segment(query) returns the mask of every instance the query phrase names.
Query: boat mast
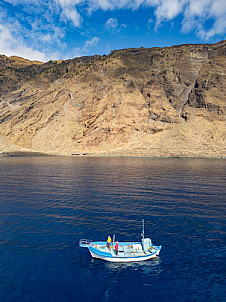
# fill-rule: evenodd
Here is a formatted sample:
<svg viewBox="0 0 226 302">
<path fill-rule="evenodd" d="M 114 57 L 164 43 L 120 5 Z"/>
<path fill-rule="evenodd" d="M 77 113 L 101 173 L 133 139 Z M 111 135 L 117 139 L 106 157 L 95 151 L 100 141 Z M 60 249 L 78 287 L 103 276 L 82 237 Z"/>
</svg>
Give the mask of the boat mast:
<svg viewBox="0 0 226 302">
<path fill-rule="evenodd" d="M 141 235 L 142 235 L 142 236 L 144 240 L 144 219 L 142 220 L 143 226 L 143 231 Z"/>
</svg>

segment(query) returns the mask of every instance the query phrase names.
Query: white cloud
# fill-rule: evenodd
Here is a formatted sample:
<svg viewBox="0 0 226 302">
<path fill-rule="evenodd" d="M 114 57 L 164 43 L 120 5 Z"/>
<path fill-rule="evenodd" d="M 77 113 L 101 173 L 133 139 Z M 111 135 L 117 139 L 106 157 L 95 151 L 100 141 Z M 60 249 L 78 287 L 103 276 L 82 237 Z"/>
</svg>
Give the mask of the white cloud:
<svg viewBox="0 0 226 302">
<path fill-rule="evenodd" d="M 62 13 L 61 11 L 61 16 L 63 20 L 68 21 L 66 20 L 72 21 L 73 25 L 76 27 L 80 27 L 81 25 L 82 19 L 75 6 L 85 1 L 81 0 L 55 0 L 56 4 L 60 7 L 61 7 Z"/>
<path fill-rule="evenodd" d="M 112 11 L 118 9 L 136 9 L 148 7 L 153 7 L 156 17 L 155 26 L 156 30 L 163 22 L 170 21 L 180 15 L 183 17 L 182 27 L 182 31 L 194 30 L 196 28 L 202 28 L 204 36 L 208 37 L 225 31 L 225 23 L 224 21 L 226 13 L 226 0 L 48 0 L 5 0 L 5 1 L 15 6 L 19 4 L 23 7 L 24 10 L 38 12 L 38 11 L 49 14 L 47 10 L 51 11 L 53 13 L 61 15 L 61 18 L 64 22 L 71 21 L 74 27 L 81 27 L 82 23 L 82 18 L 79 12 L 81 8 L 89 14 L 100 9 L 105 11 L 109 10 Z M 206 30 L 204 26 L 206 20 L 213 19 L 213 25 L 211 29 Z M 196 30 L 198 35 L 201 31 Z"/>
<path fill-rule="evenodd" d="M 155 22 L 151 17 L 148 21 L 147 26 L 148 30 L 150 30 L 154 28 L 154 24 Z"/>
<path fill-rule="evenodd" d="M 59 57 L 61 52 L 65 45 L 62 41 L 65 35 L 65 28 L 54 25 L 54 19 L 51 13 L 57 10 L 52 8 L 47 1 L 40 0 L 40 4 L 32 0 L 27 0 L 25 5 L 25 1 L 19 0 L 11 1 L 13 0 L 5 0 L 5 2 L 11 3 L 14 5 L 20 4 L 11 17 L 10 11 L 11 7 L 9 5 L 7 10 L 0 10 L 0 22 L 1 26 L 0 35 L 0 52 L 9 56 L 14 55 L 21 56 L 28 59 L 33 60 L 47 61 L 47 60 Z M 45 9 L 45 14 L 43 14 L 43 9 Z M 31 9 L 34 8 L 34 11 Z"/>
<path fill-rule="evenodd" d="M 98 44 L 99 38 L 97 37 L 95 37 L 90 40 L 86 41 L 84 46 L 83 49 L 86 50 L 88 48 L 93 47 Z"/>
<path fill-rule="evenodd" d="M 156 7 L 155 13 L 156 17 L 156 28 L 164 21 L 168 21 L 173 19 L 181 13 L 185 4 L 188 1 L 184 0 L 167 0 L 163 1 L 159 1 L 159 3 Z"/>
<path fill-rule="evenodd" d="M 104 10 L 104 11 L 117 9 L 124 8 L 126 4 L 127 4 L 132 1 L 128 0 L 87 0 L 89 9 L 88 7 L 89 12 L 91 12 L 100 9 Z"/>
<path fill-rule="evenodd" d="M 117 9 L 136 9 L 148 7 L 153 7 L 156 19 L 155 22 L 155 30 L 164 22 L 173 21 L 176 17 L 181 16 L 183 20 L 181 26 L 182 33 L 183 32 L 195 31 L 197 35 L 206 40 L 218 34 L 223 34 L 226 30 L 225 20 L 226 12 L 226 0 L 89 0 L 85 1 L 81 0 L 56 0 L 60 2 L 63 8 L 65 4 L 69 6 L 73 5 L 76 7 L 85 3 L 88 14 L 100 9 L 105 11 L 109 10 L 111 11 Z M 213 23 L 210 29 L 205 28 L 205 22 L 210 19 Z M 150 27 L 150 21 L 149 23 L 149 29 Z M 106 24 L 107 29 L 108 24 Z M 114 23 L 112 23 L 113 27 Z"/>
<path fill-rule="evenodd" d="M 95 37 L 91 39 L 86 41 L 85 42 L 82 47 L 75 47 L 67 54 L 67 58 L 71 58 L 84 56 L 89 55 L 89 52 L 91 48 L 96 46 L 98 44 L 99 40 L 99 38 L 97 37 Z"/>
<path fill-rule="evenodd" d="M 197 35 L 203 39 L 207 40 L 219 34 L 224 34 L 226 30 L 226 2 L 223 0 L 190 0 L 188 5 L 186 5 L 184 14 L 184 18 L 182 24 L 182 32 L 187 33 L 193 31 L 195 31 Z M 208 20 L 212 21 L 212 26 L 209 28 L 205 28 L 205 22 Z"/>
<path fill-rule="evenodd" d="M 106 21 L 105 26 L 105 27 L 108 31 L 109 30 L 117 28 L 118 24 L 118 20 L 115 18 L 110 18 Z"/>
<path fill-rule="evenodd" d="M 78 13 L 76 9 L 72 9 L 69 7 L 67 7 L 63 9 L 62 13 L 62 17 L 64 20 L 68 20 L 72 21 L 73 25 L 76 27 L 80 27 L 81 23 L 81 17 L 79 13 Z"/>
<path fill-rule="evenodd" d="M 8 56 L 12 56 L 14 55 L 32 60 L 46 61 L 48 60 L 45 54 L 37 50 L 32 49 L 32 48 L 25 45 L 25 43 L 21 40 L 15 37 L 12 31 L 6 26 L 2 24 L 0 24 L 0 53 Z"/>
</svg>

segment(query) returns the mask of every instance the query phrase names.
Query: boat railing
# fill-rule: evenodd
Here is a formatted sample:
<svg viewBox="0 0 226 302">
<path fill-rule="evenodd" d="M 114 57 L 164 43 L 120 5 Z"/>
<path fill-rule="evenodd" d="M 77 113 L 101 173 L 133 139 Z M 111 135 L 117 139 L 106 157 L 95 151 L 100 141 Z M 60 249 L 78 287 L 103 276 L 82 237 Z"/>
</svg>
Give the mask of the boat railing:
<svg viewBox="0 0 226 302">
<path fill-rule="evenodd" d="M 85 239 L 80 239 L 79 244 L 80 247 L 88 247 L 92 241 L 93 240 Z"/>
</svg>

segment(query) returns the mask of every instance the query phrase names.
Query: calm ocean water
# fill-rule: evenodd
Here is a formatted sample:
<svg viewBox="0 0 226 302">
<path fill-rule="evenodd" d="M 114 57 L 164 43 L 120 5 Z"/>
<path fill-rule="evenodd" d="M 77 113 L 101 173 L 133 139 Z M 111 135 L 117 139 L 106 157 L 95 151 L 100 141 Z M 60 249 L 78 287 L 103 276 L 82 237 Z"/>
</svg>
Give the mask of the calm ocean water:
<svg viewBox="0 0 226 302">
<path fill-rule="evenodd" d="M 16 158 L 0 158 L 0 300 L 6 302 L 17 301 L 47 302 L 82 301 L 207 301 L 226 301 L 226 234 L 225 175 L 226 161 L 211 159 L 158 159 L 136 158 L 82 158 L 46 157 Z M 145 235 L 152 238 L 154 244 L 163 246 L 159 258 L 145 262 L 129 264 L 114 264 L 92 259 L 87 249 L 79 248 L 78 242 L 81 237 L 96 240 L 106 240 L 108 235 L 116 234 L 116 240 L 141 240 L 142 218 L 145 218 Z"/>
</svg>

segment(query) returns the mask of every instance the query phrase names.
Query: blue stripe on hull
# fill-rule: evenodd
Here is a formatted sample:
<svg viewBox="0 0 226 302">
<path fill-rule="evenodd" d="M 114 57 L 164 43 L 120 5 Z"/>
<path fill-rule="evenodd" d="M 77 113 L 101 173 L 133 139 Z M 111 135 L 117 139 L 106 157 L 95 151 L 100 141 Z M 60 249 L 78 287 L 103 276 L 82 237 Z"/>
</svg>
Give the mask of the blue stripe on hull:
<svg viewBox="0 0 226 302">
<path fill-rule="evenodd" d="M 156 254 L 157 253 L 146 256 L 132 257 L 119 257 L 121 256 L 108 257 L 100 256 L 90 251 L 92 257 L 103 260 L 111 262 L 135 262 L 148 260 L 152 258 L 157 258 Z"/>
<path fill-rule="evenodd" d="M 97 256 L 101 257 L 102 258 L 111 258 L 124 259 L 135 258 L 139 260 L 141 258 L 150 258 L 148 257 L 156 255 L 157 250 L 156 252 L 142 255 L 138 256 L 140 255 L 123 256 L 117 255 L 119 256 L 115 255 L 110 254 L 112 253 L 103 252 L 99 250 L 98 250 L 94 247 L 90 246 L 88 247 L 91 252 Z"/>
</svg>

